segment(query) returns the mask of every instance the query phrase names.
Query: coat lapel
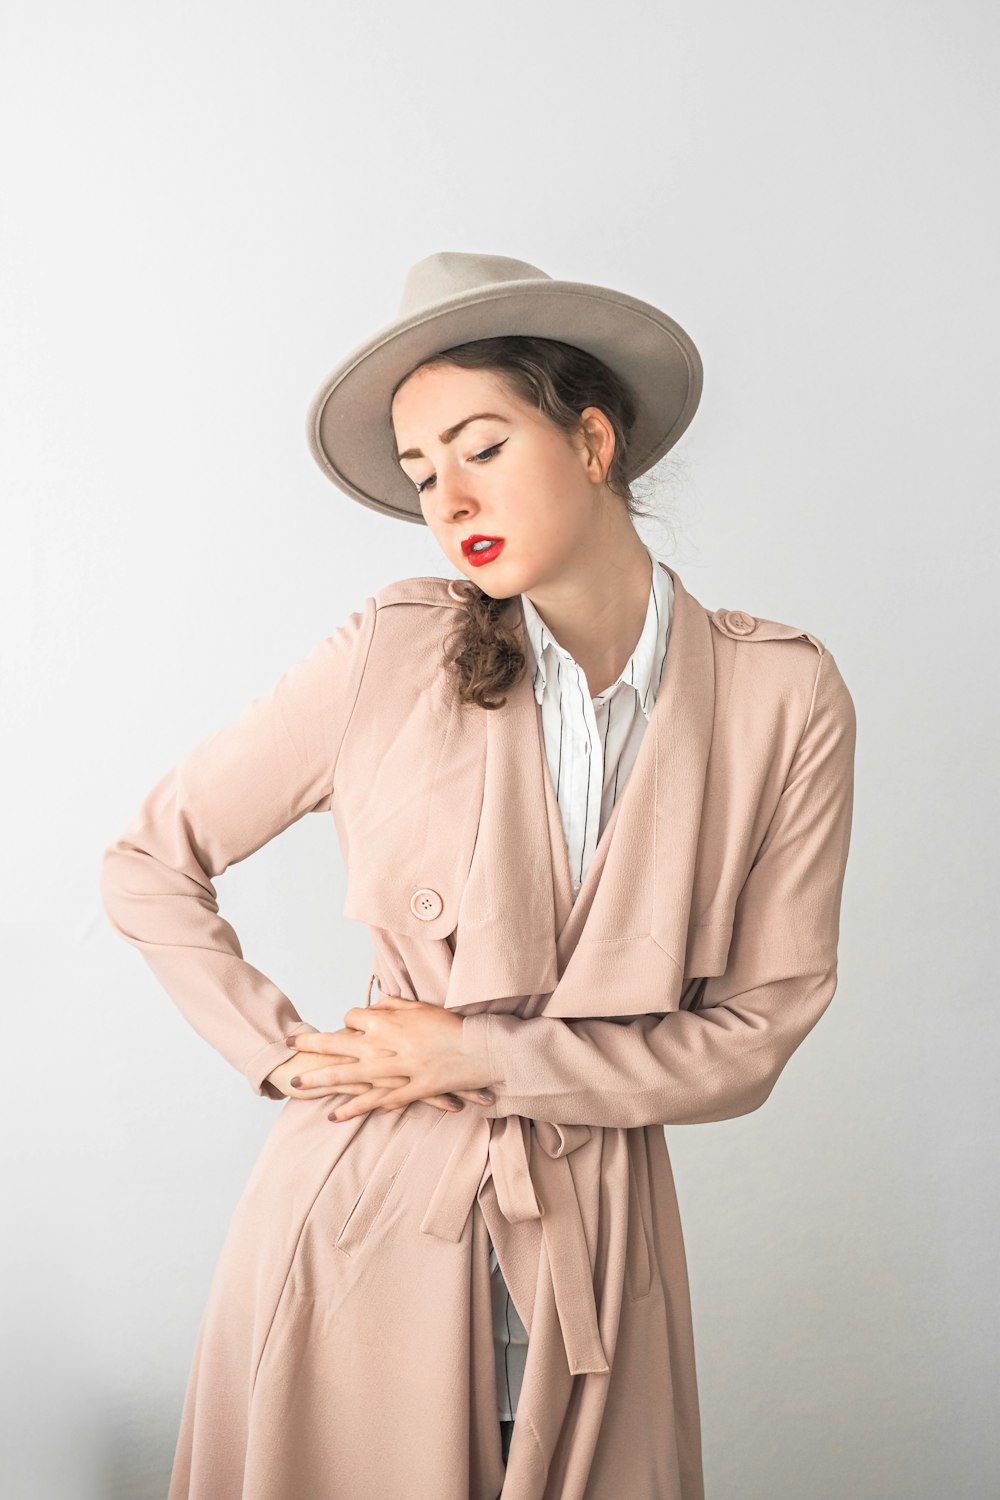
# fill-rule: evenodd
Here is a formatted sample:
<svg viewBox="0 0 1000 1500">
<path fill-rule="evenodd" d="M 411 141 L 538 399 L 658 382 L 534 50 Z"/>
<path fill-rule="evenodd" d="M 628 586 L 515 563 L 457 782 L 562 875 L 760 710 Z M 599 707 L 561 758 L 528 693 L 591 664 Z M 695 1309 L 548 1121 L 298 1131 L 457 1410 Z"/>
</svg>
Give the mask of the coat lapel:
<svg viewBox="0 0 1000 1500">
<path fill-rule="evenodd" d="M 522 1013 L 570 1017 L 629 1015 L 676 1009 L 682 1002 L 685 952 L 715 705 L 714 657 L 709 616 L 672 570 L 662 563 L 674 583 L 674 612 L 660 690 L 634 765 L 603 832 L 575 903 L 572 899 L 567 845 L 545 752 L 541 713 L 527 672 L 509 692 L 504 709 L 455 716 L 451 732 L 458 736 L 485 731 L 485 771 L 477 839 L 460 905 L 445 1006 L 464 1006 L 511 996 L 528 997 Z M 514 627 L 525 633 L 520 601 Z"/>
<path fill-rule="evenodd" d="M 541 723 L 529 671 L 508 692 L 503 709 L 460 713 L 453 722 L 455 736 L 484 731 L 485 772 L 477 838 L 459 906 L 454 951 L 444 1006 L 466 1006 L 488 1000 L 550 992 L 557 985 L 556 921 L 551 816 L 547 808 Z M 519 623 L 523 631 L 523 613 L 518 602 Z M 472 806 L 463 815 L 474 817 Z"/>
</svg>

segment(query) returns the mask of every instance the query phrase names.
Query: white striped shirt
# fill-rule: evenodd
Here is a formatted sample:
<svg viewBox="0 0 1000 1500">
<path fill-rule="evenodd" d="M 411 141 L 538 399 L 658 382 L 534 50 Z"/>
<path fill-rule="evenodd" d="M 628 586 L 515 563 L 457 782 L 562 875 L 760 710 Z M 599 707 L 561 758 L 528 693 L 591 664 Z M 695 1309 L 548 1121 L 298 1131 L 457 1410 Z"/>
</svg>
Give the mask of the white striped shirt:
<svg viewBox="0 0 1000 1500">
<path fill-rule="evenodd" d="M 575 900 L 601 835 L 634 763 L 655 701 L 666 654 L 673 611 L 673 581 L 647 548 L 652 570 L 648 609 L 638 643 L 615 683 L 592 698 L 584 671 L 554 637 L 526 595 L 522 595 L 534 691 L 541 708 L 546 756 L 566 838 Z M 528 1335 L 512 1301 L 491 1245 L 490 1258 L 499 1419 L 514 1419 L 526 1360 Z"/>
</svg>

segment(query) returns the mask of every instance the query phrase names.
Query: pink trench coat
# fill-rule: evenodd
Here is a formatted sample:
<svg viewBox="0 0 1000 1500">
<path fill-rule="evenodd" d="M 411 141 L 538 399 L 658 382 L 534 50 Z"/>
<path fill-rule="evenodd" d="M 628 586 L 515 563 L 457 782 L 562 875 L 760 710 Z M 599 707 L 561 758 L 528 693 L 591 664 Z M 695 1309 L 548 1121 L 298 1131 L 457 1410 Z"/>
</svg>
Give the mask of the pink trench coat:
<svg viewBox="0 0 1000 1500">
<path fill-rule="evenodd" d="M 284 1101 L 234 1214 L 198 1331 L 168 1500 L 496 1500 L 647 1500 L 703 1500 L 701 1437 L 689 1288 L 680 1220 L 663 1125 L 725 1120 L 757 1109 L 835 993 L 840 903 L 852 820 L 855 715 L 833 655 L 809 632 L 734 610 L 707 611 L 672 571 L 676 607 L 662 686 L 638 756 L 574 904 L 565 842 L 529 673 L 496 711 L 458 705 L 438 656 L 443 636 L 460 618 L 445 579 L 417 576 L 387 585 L 247 709 L 165 774 L 103 859 L 102 890 L 110 921 L 144 956 L 191 1024 L 264 1095 L 282 1097 L 264 1077 L 292 1053 L 282 1038 L 304 1022 L 291 999 L 243 959 L 237 936 L 217 911 L 214 877 L 309 811 L 332 811 L 348 876 L 345 914 L 369 924 L 381 989 L 457 1010 L 492 1056 L 497 1103 L 447 1114 L 424 1102 L 331 1124 L 334 1097 Z M 506 1476 L 500 1459 L 486 1228 L 531 1342 Z"/>
</svg>

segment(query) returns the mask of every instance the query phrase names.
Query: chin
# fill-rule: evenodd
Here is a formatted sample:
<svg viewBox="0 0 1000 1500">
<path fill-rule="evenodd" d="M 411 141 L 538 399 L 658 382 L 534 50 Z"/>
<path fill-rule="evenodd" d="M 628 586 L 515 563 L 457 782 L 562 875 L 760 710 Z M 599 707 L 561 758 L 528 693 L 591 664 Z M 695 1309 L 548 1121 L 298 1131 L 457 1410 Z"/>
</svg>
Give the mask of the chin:
<svg viewBox="0 0 1000 1500">
<path fill-rule="evenodd" d="M 468 579 L 484 593 L 496 600 L 503 600 L 513 598 L 521 592 L 520 588 L 507 586 L 501 588 L 495 584 L 490 586 L 476 578 Z"/>
<path fill-rule="evenodd" d="M 504 560 L 501 558 L 481 569 L 472 569 L 470 581 L 492 598 L 499 600 L 512 598 L 522 593 L 527 585 L 522 571 L 516 568 L 504 568 L 501 573 L 497 566 Z M 482 577 L 474 575 L 482 573 Z"/>
</svg>

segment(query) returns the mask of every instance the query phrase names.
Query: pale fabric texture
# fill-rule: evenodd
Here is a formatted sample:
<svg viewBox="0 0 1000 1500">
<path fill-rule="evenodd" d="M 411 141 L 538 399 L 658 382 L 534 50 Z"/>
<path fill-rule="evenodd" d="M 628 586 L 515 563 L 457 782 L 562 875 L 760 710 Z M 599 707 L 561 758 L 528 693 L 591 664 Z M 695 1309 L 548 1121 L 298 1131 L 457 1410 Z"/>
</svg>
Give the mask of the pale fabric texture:
<svg viewBox="0 0 1000 1500">
<path fill-rule="evenodd" d="M 668 644 L 673 602 L 672 580 L 649 550 L 651 581 L 647 611 L 638 642 L 614 684 L 592 697 L 584 671 L 553 635 L 526 595 L 521 595 L 535 695 L 541 709 L 546 756 L 567 843 L 574 902 L 602 834 L 632 768 L 655 701 Z M 499 1417 L 508 1420 L 514 1418 L 526 1361 L 528 1335 L 504 1281 L 494 1248 L 490 1248 Z"/>
<path fill-rule="evenodd" d="M 189 1022 L 276 1115 L 229 1225 L 195 1343 L 167 1500 L 386 1500 L 560 1500 L 705 1500 L 695 1350 L 683 1231 L 663 1125 L 730 1119 L 758 1109 L 836 992 L 839 916 L 853 811 L 854 706 L 831 651 L 802 627 L 702 605 L 664 563 L 675 594 L 664 677 L 635 758 L 577 892 L 531 675 L 524 672 L 495 711 L 459 704 L 442 649 L 461 611 L 444 578 L 406 577 L 379 590 L 243 711 L 163 774 L 103 857 L 102 892 L 110 922 L 138 950 Z M 285 1100 L 266 1075 L 293 1053 L 284 1037 L 340 1021 L 304 1017 L 293 999 L 250 962 L 218 906 L 215 879 L 307 813 L 332 814 L 347 876 L 343 914 L 367 924 L 381 990 L 441 1006 L 459 1016 L 471 1050 L 488 1054 L 496 1102 L 447 1113 L 422 1101 L 332 1124 L 333 1097 Z M 489 1243 L 530 1339 L 506 1470 L 500 1452 Z M 523 606 L 515 596 L 510 621 L 527 638 Z"/>
</svg>

